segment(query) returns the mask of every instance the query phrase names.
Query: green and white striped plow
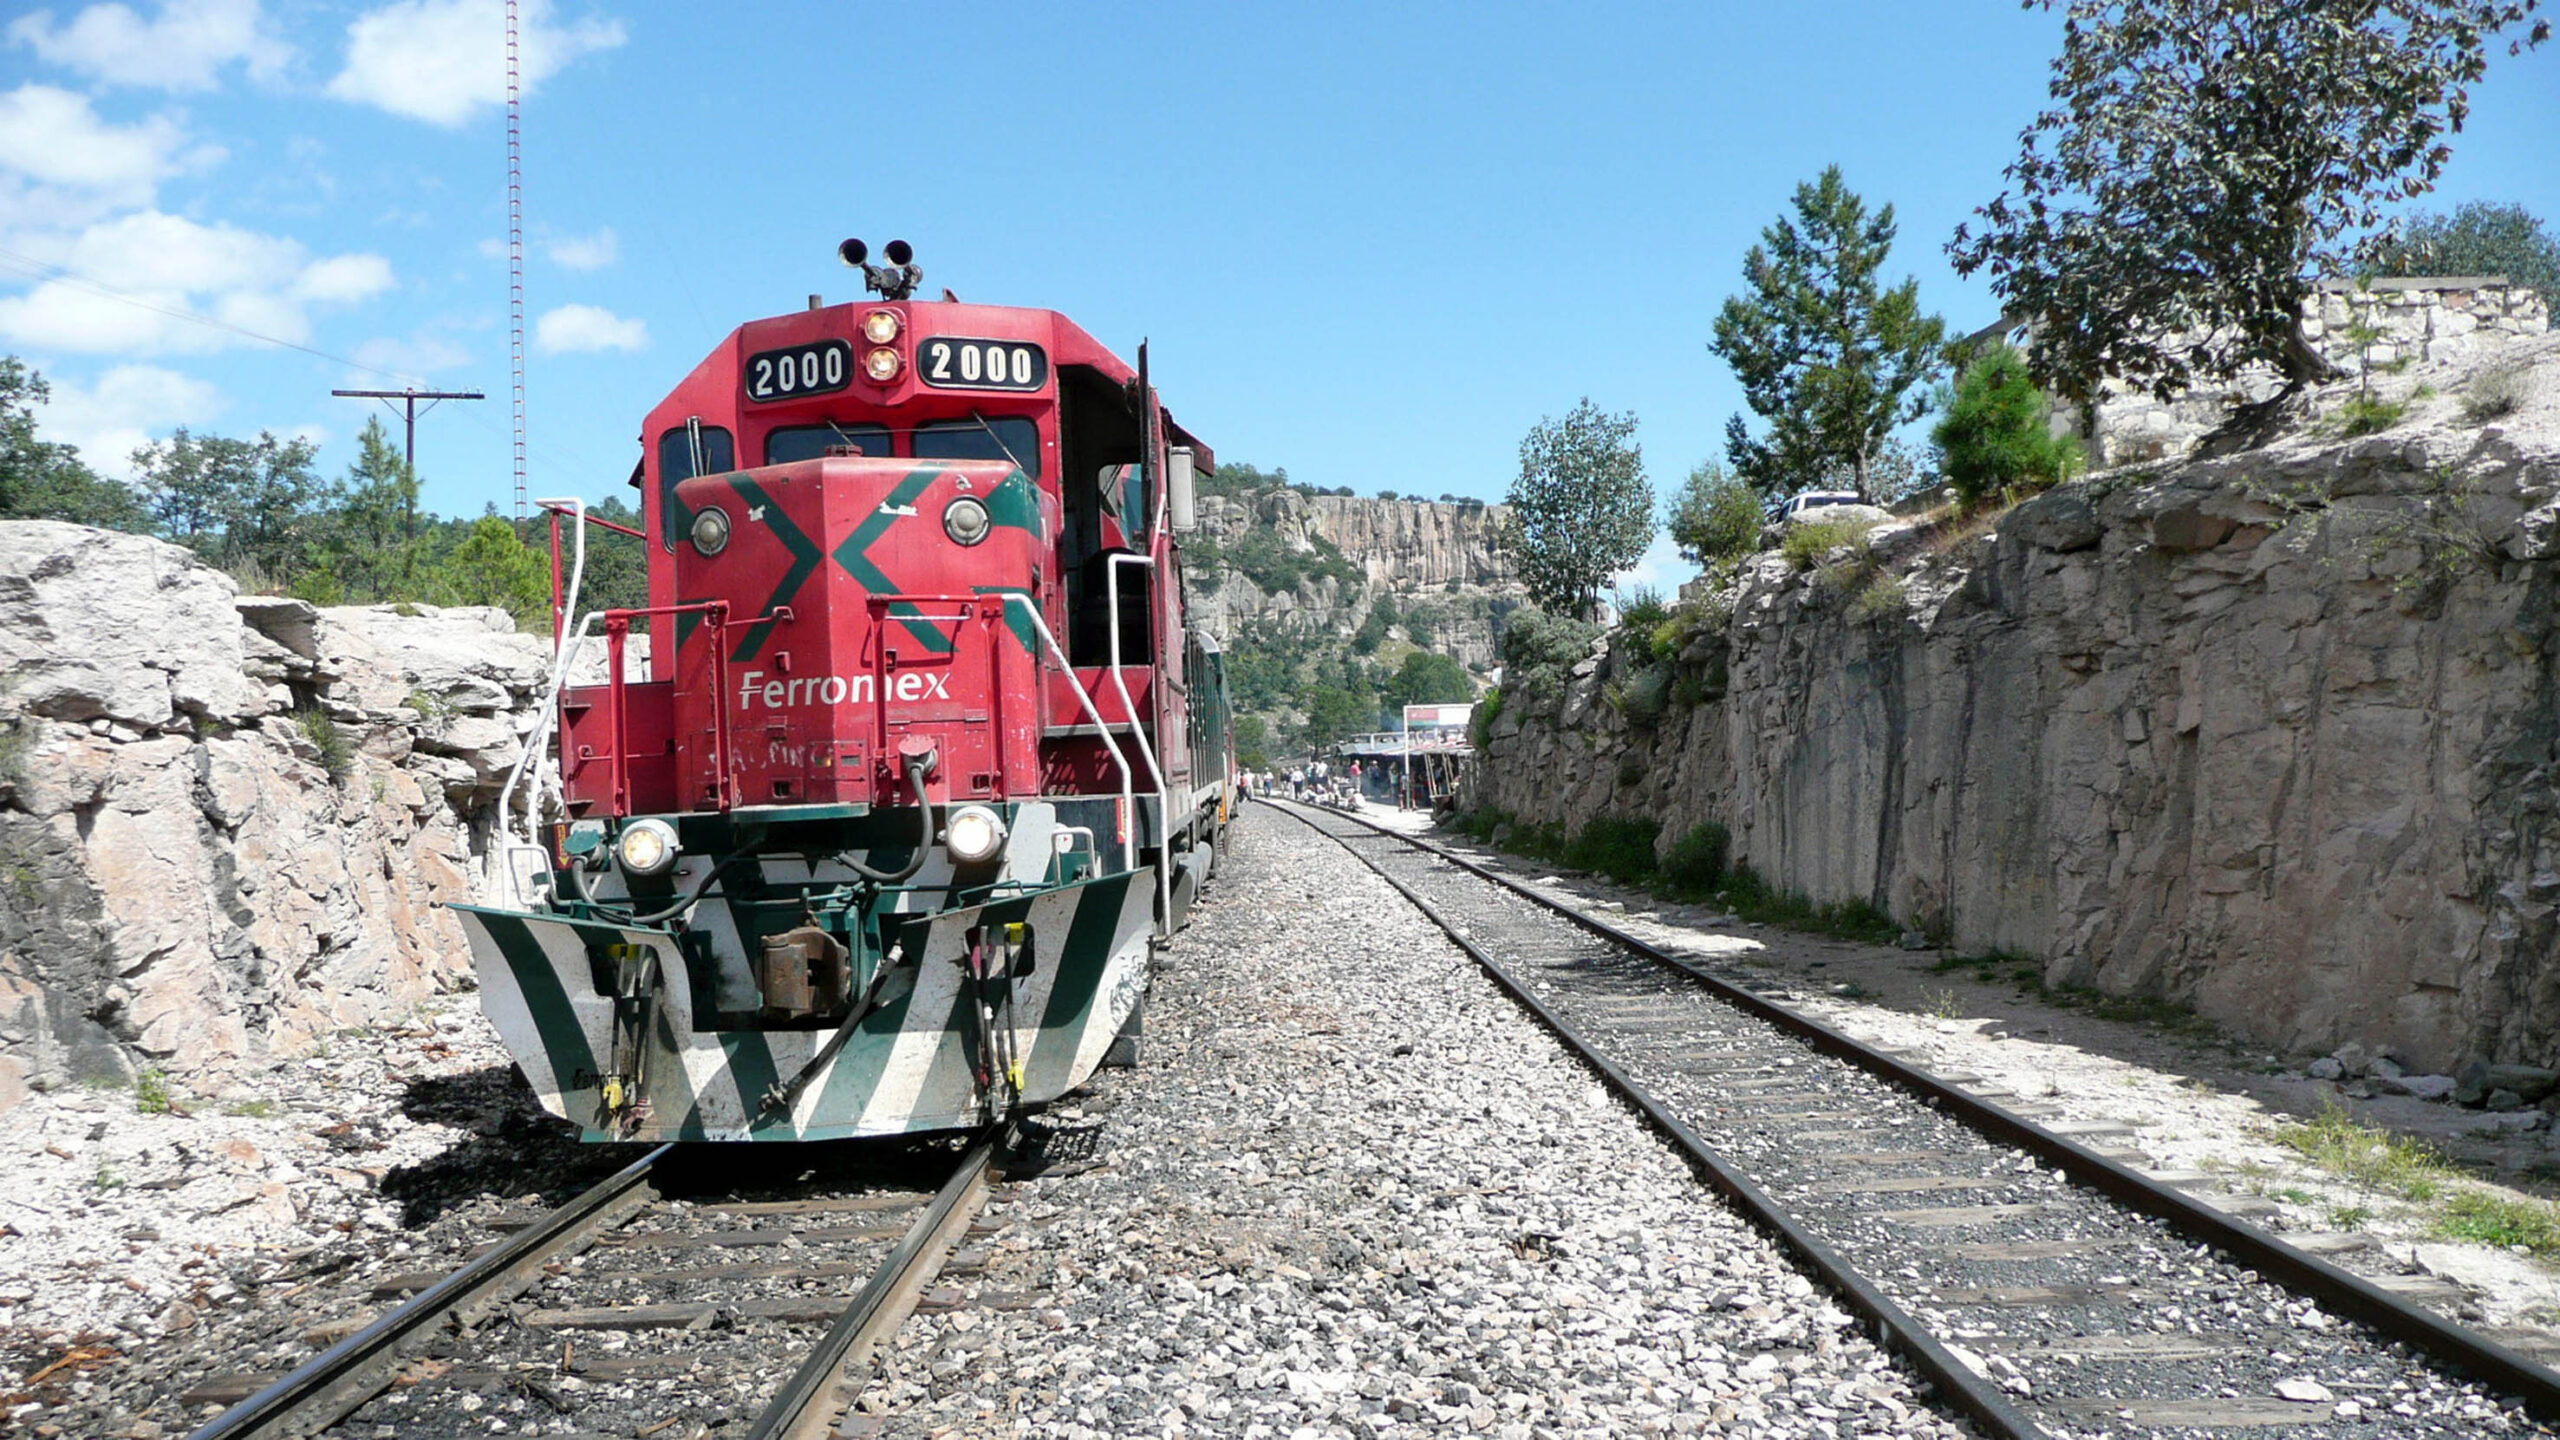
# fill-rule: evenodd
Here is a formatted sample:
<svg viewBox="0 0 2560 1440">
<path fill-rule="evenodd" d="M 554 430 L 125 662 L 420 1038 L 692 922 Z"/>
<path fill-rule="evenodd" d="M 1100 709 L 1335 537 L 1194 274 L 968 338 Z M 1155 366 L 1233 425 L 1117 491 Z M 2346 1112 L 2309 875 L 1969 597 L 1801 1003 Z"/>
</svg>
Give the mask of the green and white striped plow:
<svg viewBox="0 0 2560 1440">
<path fill-rule="evenodd" d="M 697 1030 L 677 937 L 665 930 L 577 921 L 558 916 L 455 905 L 470 937 L 484 1009 L 547 1111 L 579 1124 L 589 1140 L 818 1140 L 964 1128 L 984 1121 L 988 1098 L 976 1080 L 976 1007 L 964 969 L 970 930 L 996 936 L 1009 923 L 1028 926 L 1032 964 L 1014 979 L 1010 1017 L 1024 1103 L 1053 1101 L 1087 1079 L 1136 1007 L 1146 987 L 1153 898 L 1151 872 L 1142 869 L 916 918 L 903 932 L 907 956 L 843 1046 L 804 1079 L 787 1107 L 767 1102 L 796 1080 L 834 1035 L 834 1030 Z M 651 989 L 639 1042 L 636 1092 L 608 1106 L 614 1071 L 614 962 L 596 958 L 615 945 L 654 955 L 662 983 Z"/>
</svg>

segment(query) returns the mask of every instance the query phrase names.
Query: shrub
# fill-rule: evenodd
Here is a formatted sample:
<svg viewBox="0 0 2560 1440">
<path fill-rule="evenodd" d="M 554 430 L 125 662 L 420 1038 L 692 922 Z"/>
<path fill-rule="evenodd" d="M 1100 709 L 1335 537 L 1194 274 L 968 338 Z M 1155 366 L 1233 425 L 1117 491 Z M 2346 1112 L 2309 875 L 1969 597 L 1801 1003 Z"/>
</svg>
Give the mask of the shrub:
<svg viewBox="0 0 2560 1440">
<path fill-rule="evenodd" d="M 1486 749 L 1492 726 L 1502 710 L 1504 691 L 1497 689 L 1484 696 L 1472 713 L 1470 723 L 1470 742 L 1479 753 Z"/>
<path fill-rule="evenodd" d="M 135 1096 L 137 1112 L 145 1114 L 169 1114 L 173 1107 L 173 1100 L 166 1073 L 156 1067 L 143 1069 L 137 1078 Z"/>
<path fill-rule="evenodd" d="M 1974 357 L 1954 384 L 1945 412 L 1930 433 L 1942 474 L 1967 509 L 2014 487 L 2056 484 L 2079 466 L 2081 455 L 2076 439 L 2052 433 L 2050 402 L 2034 384 L 2022 354 L 2012 346 L 1998 345 Z"/>
<path fill-rule="evenodd" d="M 1711 460 L 1693 469 L 1672 504 L 1666 525 L 1682 556 L 1702 566 L 1714 560 L 1748 555 L 1757 549 L 1766 514 L 1761 497 L 1747 483 L 1729 476 Z"/>
<path fill-rule="evenodd" d="M 2512 365 L 2488 371 L 2474 380 L 2464 401 L 2464 414 L 2472 423 L 2484 423 L 2510 414 L 2519 408 L 2529 388 L 2529 372 L 2522 365 Z"/>
<path fill-rule="evenodd" d="M 1620 627 L 1634 635 L 1647 636 L 1669 616 L 1669 610 L 1660 591 L 1651 586 L 1638 586 L 1626 592 L 1619 607 Z"/>
<path fill-rule="evenodd" d="M 319 752 L 320 763 L 334 785 L 343 783 L 352 768 L 354 748 L 335 721 L 316 705 L 306 705 L 298 710 L 295 716 L 298 726 Z"/>
<path fill-rule="evenodd" d="M 2380 432 L 2395 424 L 2407 413 L 2407 403 L 2394 403 L 2359 394 L 2348 398 L 2339 408 L 2335 417 L 2341 435 L 2350 438 Z"/>
<path fill-rule="evenodd" d="M 1601 874 L 1622 884 L 1639 885 L 1654 872 L 1654 849 L 1661 825 L 1656 820 L 1619 817 L 1598 817 L 1589 822 L 1566 848 L 1561 858 L 1572 867 Z"/>
<path fill-rule="evenodd" d="M 1794 525 L 1787 532 L 1781 545 L 1781 553 L 1799 571 L 1809 569 L 1832 551 L 1844 546 L 1853 546 L 1862 551 L 1864 538 L 1877 522 L 1865 519 L 1819 521 Z"/>
<path fill-rule="evenodd" d="M 1901 616 L 1908 607 L 1908 591 L 1904 580 L 1898 577 L 1877 576 L 1851 598 L 1848 608 L 1850 616 L 1861 621 L 1872 621 Z"/>
<path fill-rule="evenodd" d="M 1592 643 L 1599 635 L 1598 627 L 1583 621 L 1531 609 L 1514 611 L 1506 619 L 1498 649 L 1505 669 L 1506 688 L 1517 684 L 1527 693 L 1550 697 L 1560 693 L 1571 668 L 1589 655 Z"/>
<path fill-rule="evenodd" d="M 1661 877 L 1673 893 L 1706 893 L 1725 878 L 1731 838 L 1726 827 L 1718 822 L 1707 822 L 1692 828 L 1681 836 L 1663 856 L 1658 866 Z"/>
</svg>

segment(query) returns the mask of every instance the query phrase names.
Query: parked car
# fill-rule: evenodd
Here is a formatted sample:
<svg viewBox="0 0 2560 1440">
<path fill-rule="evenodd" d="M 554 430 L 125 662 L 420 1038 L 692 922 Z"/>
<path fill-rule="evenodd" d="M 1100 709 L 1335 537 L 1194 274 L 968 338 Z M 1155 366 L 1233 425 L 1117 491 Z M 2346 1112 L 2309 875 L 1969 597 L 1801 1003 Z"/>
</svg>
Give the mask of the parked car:
<svg viewBox="0 0 2560 1440">
<path fill-rule="evenodd" d="M 1850 490 L 1819 490 L 1799 493 L 1785 502 L 1777 516 L 1781 523 L 1789 521 L 1807 511 L 1838 505 L 1852 505 L 1864 503 L 1857 492 Z"/>
</svg>

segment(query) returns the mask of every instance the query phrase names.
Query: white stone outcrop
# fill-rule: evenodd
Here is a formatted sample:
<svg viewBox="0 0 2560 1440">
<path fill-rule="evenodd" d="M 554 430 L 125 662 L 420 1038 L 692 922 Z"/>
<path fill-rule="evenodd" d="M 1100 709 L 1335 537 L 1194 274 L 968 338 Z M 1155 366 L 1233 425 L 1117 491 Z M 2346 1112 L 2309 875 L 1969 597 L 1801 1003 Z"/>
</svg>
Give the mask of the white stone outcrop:
<svg viewBox="0 0 2560 1440">
<path fill-rule="evenodd" d="M 2560 409 L 2560 335 L 2515 342 L 2488 364 L 2430 366 L 2398 379 L 2415 408 L 2397 427 L 2356 439 L 2313 430 L 2266 448 L 2168 470 L 2104 472 L 2017 506 L 1988 534 L 1942 531 L 1869 577 L 1854 560 L 1801 573 L 1776 555 L 1751 564 L 1683 654 L 1664 714 L 1641 726 L 1607 698 L 1628 693 L 1636 659 L 1622 646 L 1545 706 L 1508 693 L 1490 741 L 1482 798 L 1527 820 L 1578 825 L 1600 814 L 1661 817 L 1664 845 L 1706 821 L 1729 826 L 1734 856 L 1775 884 L 1825 902 L 1866 901 L 1966 953 L 2008 951 L 2041 959 L 2048 981 L 2181 1001 L 2265 1043 L 2314 1054 L 2353 1040 L 2440 1073 L 2476 1058 L 2549 1067 L 2560 1050 Z M 2519 396 L 2512 413 L 2474 416 L 2469 408 L 2490 387 Z"/>
<path fill-rule="evenodd" d="M 0 522 L 0 1109 L 34 1086 L 128 1077 L 142 1065 L 199 1075 L 248 1056 L 293 1052 L 338 1029 L 393 1019 L 421 996 L 465 982 L 469 961 L 458 923 L 438 905 L 470 898 L 475 828 L 520 749 L 546 665 L 546 648 L 493 609 L 317 608 L 291 598 L 238 596 L 233 581 L 180 548 L 150 539 L 43 522 Z"/>
</svg>

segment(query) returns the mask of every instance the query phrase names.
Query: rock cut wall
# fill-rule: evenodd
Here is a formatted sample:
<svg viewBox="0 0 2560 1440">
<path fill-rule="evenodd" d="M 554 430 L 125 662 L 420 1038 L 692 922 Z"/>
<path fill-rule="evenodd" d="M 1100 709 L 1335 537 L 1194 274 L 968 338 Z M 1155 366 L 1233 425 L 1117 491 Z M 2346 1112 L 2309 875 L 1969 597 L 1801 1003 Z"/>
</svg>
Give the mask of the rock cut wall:
<svg viewBox="0 0 2560 1440">
<path fill-rule="evenodd" d="M 1687 699 L 1644 727 L 1618 706 L 1638 662 L 1621 644 L 1544 704 L 1507 691 L 1481 777 L 1483 800 L 1530 820 L 1578 825 L 1602 814 L 1662 817 L 1665 841 L 1709 820 L 1730 827 L 1735 857 L 1776 884 L 1826 902 L 1865 900 L 1967 952 L 2010 951 L 2042 959 L 2048 980 L 2176 1000 L 2275 1046 L 2318 1053 L 2355 1039 L 2438 1069 L 2475 1057 L 2549 1065 L 2560 1042 L 2560 464 L 2560 341 L 2514 346 L 2530 381 L 2520 410 L 2484 424 L 2464 417 L 2459 375 L 2402 430 L 2345 441 L 2309 437 L 2168 472 L 2101 474 L 2017 506 L 1987 535 L 1887 527 L 1808 572 L 1764 554 L 1723 597 L 1731 622 L 1701 628 L 1678 663 Z"/>
<path fill-rule="evenodd" d="M 518 756 L 548 664 L 544 646 L 495 609 L 316 608 L 296 600 L 239 596 L 232 581 L 182 549 L 156 540 L 45 522 L 0 522 L 0 1110 L 35 1086 L 128 1079 L 143 1065 L 194 1075 L 264 1052 L 291 1053 L 336 1030 L 394 1020 L 418 997 L 463 983 L 470 961 L 458 923 L 439 904 L 469 899 L 487 810 Z"/>
</svg>

